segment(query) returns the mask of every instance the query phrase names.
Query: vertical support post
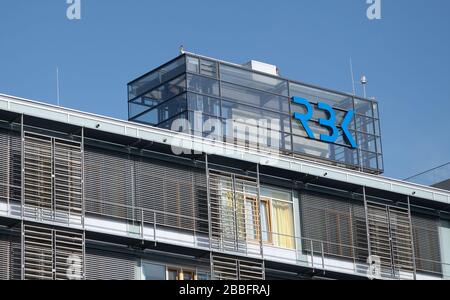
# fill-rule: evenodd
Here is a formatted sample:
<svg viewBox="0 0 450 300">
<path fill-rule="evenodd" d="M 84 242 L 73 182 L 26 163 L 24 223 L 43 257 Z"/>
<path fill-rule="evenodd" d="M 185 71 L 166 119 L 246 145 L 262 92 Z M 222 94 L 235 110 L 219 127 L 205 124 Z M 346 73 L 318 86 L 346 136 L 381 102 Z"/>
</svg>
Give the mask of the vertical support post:
<svg viewBox="0 0 450 300">
<path fill-rule="evenodd" d="M 52 192 L 51 199 L 51 220 L 55 222 L 56 216 L 56 210 L 55 212 L 56 206 L 56 189 L 55 184 L 56 186 L 55 173 L 56 166 L 55 161 L 55 138 L 51 138 L 51 166 L 52 170 L 51 179 L 51 188 Z M 70 223 L 70 214 L 68 220 L 68 226 Z"/>
<path fill-rule="evenodd" d="M 21 280 L 24 280 L 25 278 L 25 239 L 25 233 L 24 222 L 22 218 L 21 223 Z"/>
<path fill-rule="evenodd" d="M 210 256 L 210 274 L 211 278 L 209 279 L 214 280 L 215 276 L 214 272 L 214 268 L 213 255 L 211 251 L 209 252 Z"/>
<path fill-rule="evenodd" d="M 25 196 L 24 183 L 25 177 L 24 175 L 25 171 L 24 160 L 25 162 L 24 156 L 25 152 L 24 147 L 25 142 L 24 127 L 24 116 L 25 115 L 21 114 L 21 280 L 25 279 L 25 233 L 24 222 Z"/>
<path fill-rule="evenodd" d="M 141 207 L 141 217 L 140 215 L 141 219 L 141 238 L 143 242 L 144 240 L 144 228 L 145 228 L 144 224 L 145 226 L 144 221 L 144 211 Z"/>
<path fill-rule="evenodd" d="M 82 251 L 83 268 L 83 272 L 82 276 L 83 280 L 86 280 L 86 237 L 85 218 L 86 212 L 85 189 L 85 127 L 82 127 L 81 130 L 81 173 L 82 195 L 82 199 L 81 197 L 82 205 L 81 220 L 83 240 Z"/>
<path fill-rule="evenodd" d="M 265 262 L 263 259 L 262 264 L 262 280 L 265 280 L 266 275 L 265 266 Z"/>
<path fill-rule="evenodd" d="M 11 186 L 10 165 L 12 157 L 11 156 L 11 137 L 8 133 L 7 140 L 7 153 L 6 164 L 7 168 L 6 172 L 7 176 L 6 180 L 7 186 L 6 192 L 7 206 L 6 213 L 8 217 L 10 214 L 10 200 Z M 9 273 L 8 276 L 7 278 L 9 278 Z"/>
<path fill-rule="evenodd" d="M 257 206 L 256 211 L 259 212 L 258 215 L 258 223 L 259 229 L 258 227 L 259 233 L 260 251 L 261 257 L 264 261 L 264 251 L 263 236 L 262 227 L 261 208 L 261 199 L 260 172 L 260 164 L 257 164 Z"/>
<path fill-rule="evenodd" d="M 239 250 L 239 222 L 237 214 L 236 187 L 236 179 L 235 174 L 232 174 L 232 181 L 233 201 L 234 218 L 235 230 L 235 240 L 234 238 L 236 252 L 240 251 Z"/>
<path fill-rule="evenodd" d="M 314 268 L 314 249 L 313 240 L 310 240 L 310 244 L 311 250 L 310 248 L 311 256 L 312 268 L 314 271 L 315 266 Z"/>
<path fill-rule="evenodd" d="M 212 248 L 212 225 L 211 208 L 210 189 L 210 179 L 209 164 L 208 155 L 209 154 L 205 153 L 205 166 L 206 178 L 207 198 L 208 219 L 208 225 L 209 241 L 209 245 L 210 251 Z"/>
<path fill-rule="evenodd" d="M 21 216 L 22 222 L 24 218 L 25 202 L 25 188 L 24 190 L 25 185 L 24 180 L 25 182 L 25 148 L 24 150 L 25 143 L 24 122 L 24 116 L 22 113 L 21 118 Z"/>
<path fill-rule="evenodd" d="M 154 210 L 153 214 L 154 235 L 154 244 L 156 247 L 157 243 L 157 237 L 156 239 L 157 231 L 157 226 L 156 213 Z"/>
<path fill-rule="evenodd" d="M 417 278 L 417 270 L 415 252 L 415 248 L 414 239 L 412 222 L 411 209 L 410 200 L 410 196 L 407 196 L 408 213 L 409 219 L 410 230 L 411 240 L 412 257 L 413 267 L 413 279 L 416 280 Z"/>
<path fill-rule="evenodd" d="M 321 246 L 322 262 L 322 269 L 325 270 L 325 257 L 324 250 L 324 246 L 323 242 L 321 242 Z"/>
<path fill-rule="evenodd" d="M 85 232 L 83 229 L 82 236 L 83 234 L 82 250 L 83 268 L 82 279 L 85 280 L 86 280 L 86 243 Z"/>
<path fill-rule="evenodd" d="M 81 177 L 82 191 L 82 200 L 81 198 L 82 204 L 81 202 L 82 206 L 81 218 L 83 234 L 85 233 L 85 216 L 86 212 L 85 199 L 85 135 L 84 137 L 85 132 L 85 128 L 83 126 L 81 129 L 81 157 L 82 165 L 81 171 L 82 179 Z"/>
<path fill-rule="evenodd" d="M 365 213 L 366 226 L 367 242 L 368 254 L 368 258 L 372 258 L 371 249 L 370 232 L 370 228 L 368 212 L 368 208 L 366 194 L 366 187 L 364 186 L 362 187 L 363 191 L 363 197 Z M 369 266 L 370 268 L 370 265 Z"/>
</svg>

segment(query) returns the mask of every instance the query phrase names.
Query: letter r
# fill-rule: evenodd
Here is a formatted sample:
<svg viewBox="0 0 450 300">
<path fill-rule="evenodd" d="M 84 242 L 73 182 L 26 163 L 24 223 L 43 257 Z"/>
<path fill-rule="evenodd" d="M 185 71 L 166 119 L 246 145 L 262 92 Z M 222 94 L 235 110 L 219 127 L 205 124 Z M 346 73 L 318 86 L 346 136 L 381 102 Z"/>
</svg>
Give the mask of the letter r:
<svg viewBox="0 0 450 300">
<path fill-rule="evenodd" d="M 309 101 L 303 98 L 297 97 L 292 97 L 292 102 L 299 105 L 303 105 L 306 109 L 306 114 L 294 113 L 294 118 L 300 121 L 306 132 L 309 138 L 313 139 L 315 138 L 314 134 L 310 128 L 308 122 L 313 116 L 313 109 Z"/>
</svg>

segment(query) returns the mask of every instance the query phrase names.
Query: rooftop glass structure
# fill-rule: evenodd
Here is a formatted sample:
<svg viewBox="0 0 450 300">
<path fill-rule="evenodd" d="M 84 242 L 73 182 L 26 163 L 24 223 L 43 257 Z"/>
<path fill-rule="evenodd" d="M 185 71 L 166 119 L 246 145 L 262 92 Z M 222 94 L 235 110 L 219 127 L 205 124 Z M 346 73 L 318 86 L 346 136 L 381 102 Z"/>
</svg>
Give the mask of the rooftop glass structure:
<svg viewBox="0 0 450 300">
<path fill-rule="evenodd" d="M 246 147 L 264 150 L 277 148 L 282 155 L 305 158 L 375 174 L 383 173 L 383 160 L 378 105 L 375 101 L 306 84 L 255 70 L 248 66 L 239 65 L 189 53 L 184 53 L 177 58 L 136 79 L 128 84 L 129 120 L 171 130 L 188 132 L 195 135 L 232 143 Z M 349 147 L 341 126 L 337 125 L 338 136 L 335 142 L 329 143 L 310 138 L 303 124 L 293 117 L 294 113 L 305 113 L 305 107 L 292 101 L 293 96 L 309 100 L 315 112 L 307 123 L 315 136 L 330 134 L 329 130 L 319 125 L 320 119 L 331 117 L 317 106 L 320 102 L 331 106 L 336 115 L 336 124 L 341 124 L 349 110 L 354 112 L 348 128 L 351 135 L 357 143 L 357 148 Z M 261 119 L 268 120 L 267 131 L 278 137 L 275 141 L 260 137 Z M 245 132 L 236 131 L 236 124 L 242 124 Z M 189 126 L 180 126 L 180 120 L 186 120 Z M 230 126 L 231 119 L 234 123 Z"/>
</svg>

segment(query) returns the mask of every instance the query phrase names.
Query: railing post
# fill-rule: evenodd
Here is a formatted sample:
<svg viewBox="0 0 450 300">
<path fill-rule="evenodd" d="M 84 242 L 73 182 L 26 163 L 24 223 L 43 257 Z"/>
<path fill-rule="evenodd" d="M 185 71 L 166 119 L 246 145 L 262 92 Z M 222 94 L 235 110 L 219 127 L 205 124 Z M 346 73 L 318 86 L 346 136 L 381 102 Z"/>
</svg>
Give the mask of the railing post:
<svg viewBox="0 0 450 300">
<path fill-rule="evenodd" d="M 323 242 L 321 242 L 321 246 L 322 262 L 322 269 L 325 270 L 325 260 L 324 247 Z"/>
<path fill-rule="evenodd" d="M 414 236 L 412 224 L 411 208 L 410 201 L 410 196 L 407 196 L 408 213 L 409 217 L 410 232 L 411 238 L 412 259 L 413 265 L 413 279 L 416 280 L 417 278 L 417 270 L 415 253 Z"/>
<path fill-rule="evenodd" d="M 144 223 L 144 211 L 141 207 L 141 237 L 143 241 L 144 239 L 144 226 L 145 228 Z"/>
<path fill-rule="evenodd" d="M 311 256 L 312 268 L 314 271 L 314 251 L 313 240 L 310 240 L 310 244 L 311 250 L 310 248 Z"/>
<path fill-rule="evenodd" d="M 153 221 L 154 225 L 154 243 L 156 247 L 157 241 L 156 235 L 157 233 L 156 234 L 157 227 L 156 216 L 156 212 L 154 211 L 153 215 L 154 223 Z"/>
<path fill-rule="evenodd" d="M 260 254 L 262 259 L 264 260 L 264 247 L 263 238 L 262 227 L 261 208 L 261 195 L 260 176 L 260 164 L 257 164 L 257 206 L 256 211 L 260 212 L 259 213 L 257 217 L 258 217 L 259 228 L 258 228 L 260 235 L 259 233 L 260 239 Z"/>
<path fill-rule="evenodd" d="M 211 198 L 210 191 L 210 180 L 208 154 L 205 153 L 205 163 L 206 181 L 207 197 L 208 217 L 208 224 L 209 244 L 209 248 L 211 251 L 212 247 L 212 227 L 211 208 L 211 201 L 210 196 Z"/>
</svg>

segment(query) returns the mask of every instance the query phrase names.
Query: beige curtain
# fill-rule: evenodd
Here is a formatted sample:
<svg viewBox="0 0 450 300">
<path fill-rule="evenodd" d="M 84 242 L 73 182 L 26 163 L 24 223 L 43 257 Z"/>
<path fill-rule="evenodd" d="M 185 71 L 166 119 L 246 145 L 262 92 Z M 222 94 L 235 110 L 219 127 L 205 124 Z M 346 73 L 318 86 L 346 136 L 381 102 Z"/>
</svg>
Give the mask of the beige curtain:
<svg viewBox="0 0 450 300">
<path fill-rule="evenodd" d="M 273 237 L 275 245 L 284 248 L 294 248 L 294 236 L 293 215 L 292 206 L 291 204 L 278 201 L 272 201 L 274 229 L 274 233 Z"/>
</svg>

